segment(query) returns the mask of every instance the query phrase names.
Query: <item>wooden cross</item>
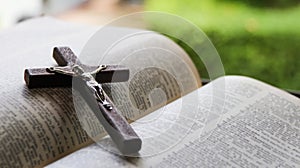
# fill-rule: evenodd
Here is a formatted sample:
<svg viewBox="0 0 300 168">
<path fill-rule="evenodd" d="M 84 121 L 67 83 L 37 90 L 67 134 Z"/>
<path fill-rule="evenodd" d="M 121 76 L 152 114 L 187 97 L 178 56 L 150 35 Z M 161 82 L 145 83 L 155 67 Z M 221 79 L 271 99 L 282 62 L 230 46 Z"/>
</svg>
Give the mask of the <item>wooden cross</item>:
<svg viewBox="0 0 300 168">
<path fill-rule="evenodd" d="M 110 99 L 106 94 L 99 83 L 116 82 L 121 82 L 129 80 L 129 70 L 123 66 L 117 65 L 103 65 L 95 67 L 85 65 L 81 63 L 69 47 L 55 47 L 53 51 L 53 56 L 59 66 L 58 67 L 42 68 L 25 69 L 24 78 L 26 83 L 29 88 L 52 87 L 71 87 L 73 82 L 73 86 L 81 95 L 85 100 L 114 142 L 120 151 L 124 154 L 137 153 L 141 148 L 141 140 L 123 116 L 119 113 L 117 109 Z"/>
</svg>

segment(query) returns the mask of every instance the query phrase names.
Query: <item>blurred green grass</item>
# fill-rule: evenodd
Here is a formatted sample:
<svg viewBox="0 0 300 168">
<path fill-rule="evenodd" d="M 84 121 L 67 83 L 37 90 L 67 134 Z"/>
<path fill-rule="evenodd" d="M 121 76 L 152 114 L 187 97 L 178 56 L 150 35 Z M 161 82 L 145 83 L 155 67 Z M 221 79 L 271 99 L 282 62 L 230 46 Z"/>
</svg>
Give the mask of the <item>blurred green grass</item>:
<svg viewBox="0 0 300 168">
<path fill-rule="evenodd" d="M 202 0 L 203 1 L 191 0 L 184 1 L 178 0 L 168 1 L 150 0 L 145 1 L 146 10 L 154 10 L 167 12 L 181 16 L 192 22 L 200 28 L 206 33 L 217 49 L 220 55 L 227 75 L 233 74 L 250 76 L 281 88 L 295 89 L 300 91 L 300 6 L 294 5 L 292 7 L 278 8 L 265 8 L 250 6 L 249 4 L 238 1 Z M 188 47 L 179 43 L 190 55 L 197 67 L 202 77 L 208 77 L 204 67 L 194 52 Z M 186 31 L 175 28 L 172 31 Z"/>
</svg>

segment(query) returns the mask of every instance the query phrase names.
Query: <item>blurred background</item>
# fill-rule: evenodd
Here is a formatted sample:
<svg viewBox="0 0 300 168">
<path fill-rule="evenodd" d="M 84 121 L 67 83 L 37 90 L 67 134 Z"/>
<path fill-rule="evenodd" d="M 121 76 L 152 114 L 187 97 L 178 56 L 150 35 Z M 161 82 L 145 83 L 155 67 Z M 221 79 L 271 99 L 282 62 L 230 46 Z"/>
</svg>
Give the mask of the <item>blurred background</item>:
<svg viewBox="0 0 300 168">
<path fill-rule="evenodd" d="M 188 0 L 184 1 L 180 0 L 174 0 L 170 1 L 164 0 L 21 0 L 0 0 L 0 30 L 8 28 L 26 19 L 43 15 L 49 15 L 67 21 L 93 25 L 101 25 L 106 23 L 117 17 L 134 12 L 153 10 L 167 12 L 181 16 L 189 20 L 203 30 L 211 40 L 217 49 L 221 57 L 227 75 L 234 74 L 250 76 L 281 88 L 297 90 L 300 90 L 300 0 Z M 208 77 L 205 68 L 192 49 L 181 42 L 174 40 L 188 52 L 196 65 L 202 77 Z M 183 30 L 179 28 L 175 28 L 169 31 L 174 31 L 184 34 L 189 30 Z M 159 30 L 159 26 L 153 29 Z M 159 20 L 156 25 L 160 25 Z M 196 40 L 194 45 L 197 46 Z"/>
</svg>

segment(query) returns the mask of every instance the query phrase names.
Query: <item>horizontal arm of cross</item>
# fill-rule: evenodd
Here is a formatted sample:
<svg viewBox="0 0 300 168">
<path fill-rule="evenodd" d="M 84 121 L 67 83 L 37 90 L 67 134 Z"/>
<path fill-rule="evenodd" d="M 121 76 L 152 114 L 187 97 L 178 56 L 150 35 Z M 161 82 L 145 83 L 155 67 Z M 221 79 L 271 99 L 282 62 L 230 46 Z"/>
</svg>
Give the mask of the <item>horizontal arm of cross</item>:
<svg viewBox="0 0 300 168">
<path fill-rule="evenodd" d="M 49 71 L 49 68 L 31 68 L 29 69 L 25 69 L 24 76 L 25 81 L 28 87 L 30 88 L 53 87 L 72 87 L 72 76 L 70 76 Z M 95 74 L 95 78 L 97 82 L 102 83 L 123 82 L 128 81 L 129 77 L 129 69 L 124 66 L 120 65 L 106 65 L 106 68 L 102 70 Z M 55 47 L 53 51 L 53 56 L 54 58 L 60 66 L 68 66 L 75 63 L 86 67 L 90 70 L 94 70 L 97 69 L 97 66 L 87 66 L 80 63 L 75 55 L 69 47 Z"/>
</svg>

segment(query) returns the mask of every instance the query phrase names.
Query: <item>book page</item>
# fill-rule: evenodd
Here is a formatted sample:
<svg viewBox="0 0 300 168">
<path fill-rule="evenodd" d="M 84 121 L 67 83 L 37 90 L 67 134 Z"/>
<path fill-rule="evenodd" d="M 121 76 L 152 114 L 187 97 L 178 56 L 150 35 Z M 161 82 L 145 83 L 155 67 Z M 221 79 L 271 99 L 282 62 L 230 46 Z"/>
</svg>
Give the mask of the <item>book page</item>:
<svg viewBox="0 0 300 168">
<path fill-rule="evenodd" d="M 82 26 L 63 22 L 50 18 L 39 18 L 22 23 L 11 29 L 6 30 L 0 33 L 1 49 L 1 65 L 0 69 L 1 75 L 0 86 L 0 145 L 0 167 L 41 167 L 54 161 L 93 142 L 85 131 L 78 119 L 73 105 L 72 88 L 52 88 L 28 89 L 25 84 L 24 79 L 24 68 L 56 66 L 52 58 L 52 51 L 54 46 L 69 46 L 73 49 L 75 53 L 80 53 L 84 45 L 98 28 Z M 173 85 L 166 85 L 166 83 L 171 81 L 170 75 L 162 75 L 166 80 L 159 83 L 165 87 L 166 94 L 171 96 L 165 98 L 165 102 L 169 102 L 179 95 L 184 93 Z M 132 102 L 136 102 L 134 97 L 142 95 L 147 96 L 148 92 L 144 91 L 147 85 L 139 87 L 138 78 L 146 79 L 145 74 L 141 74 L 135 77 L 136 83 L 133 82 L 131 88 L 140 88 L 140 94 L 138 95 L 131 94 Z M 125 116 L 136 118 L 145 114 L 129 110 L 127 106 L 123 106 L 121 110 Z M 113 100 L 121 100 L 121 97 L 113 97 L 111 92 L 117 90 L 111 90 L 109 85 L 106 85 L 106 90 Z M 159 76 L 162 72 L 155 70 L 147 74 L 154 74 L 152 80 L 156 80 L 155 76 Z M 181 48 L 177 47 L 177 56 L 184 53 L 183 57 L 188 58 Z M 102 136 L 106 135 L 104 130 L 100 128 L 98 133 Z M 162 42 L 167 43 L 174 48 L 174 43 L 169 40 Z M 153 108 L 162 104 L 152 102 Z M 149 112 L 152 108 L 149 106 L 146 110 L 141 112 Z M 122 50 L 118 50 L 115 54 L 122 55 Z M 152 42 L 159 40 L 157 37 L 152 38 Z M 136 103 L 136 108 L 144 105 Z M 111 28 L 112 33 L 116 32 L 115 28 Z M 191 66 L 196 74 L 195 67 Z M 122 32 L 122 28 L 116 29 Z M 193 85 L 194 89 L 199 86 Z M 185 75 L 181 74 L 183 80 Z M 186 73 L 191 71 L 183 71 Z M 139 42 L 142 44 L 143 40 Z"/>
<path fill-rule="evenodd" d="M 217 115 L 218 124 L 211 128 L 199 129 L 189 134 L 181 144 L 160 156 L 138 161 L 137 165 L 141 166 L 170 167 L 183 167 L 188 165 L 192 165 L 196 167 L 279 167 L 297 167 L 300 163 L 300 152 L 299 148 L 300 136 L 300 119 L 299 115 L 300 109 L 300 100 L 297 98 L 285 92 L 252 79 L 244 77 L 233 76 L 225 77 L 225 103 L 222 111 L 213 111 L 214 114 L 222 113 L 222 115 Z M 205 95 L 211 92 L 207 90 L 214 85 L 210 85 L 199 89 L 199 95 Z M 218 82 L 222 79 L 213 82 L 218 89 Z M 203 105 L 200 101 L 201 107 L 208 107 L 209 105 Z M 202 98 L 208 98 L 207 95 Z"/>
<path fill-rule="evenodd" d="M 82 149 L 48 166 L 49 167 L 80 167 L 88 165 L 88 167 L 111 166 L 138 167 L 187 167 L 191 166 L 196 167 L 258 167 L 298 167 L 300 163 L 300 144 L 299 129 L 300 119 L 299 115 L 300 109 L 300 100 L 292 95 L 271 86 L 250 78 L 237 76 L 229 76 L 220 78 L 185 96 L 185 98 L 194 97 L 194 94 L 198 94 L 200 99 L 198 108 L 193 109 L 196 105 L 192 106 L 181 111 L 186 121 L 193 121 L 192 129 L 189 129 L 182 140 L 162 153 L 146 157 L 138 158 L 124 158 L 105 151 L 100 145 L 93 145 Z M 178 113 L 177 108 L 181 103 L 179 99 L 167 105 L 166 111 L 169 115 Z M 225 97 L 218 97 L 223 99 L 225 103 L 217 105 L 212 92 L 224 92 L 224 90 L 220 90 L 224 85 L 225 81 Z M 160 140 L 170 142 L 174 137 L 170 129 L 170 134 Z M 150 127 L 146 127 L 147 134 L 156 134 L 156 129 Z M 199 117 L 189 118 L 191 110 L 195 110 Z M 186 128 L 188 122 L 181 122 L 183 126 L 178 128 Z M 166 118 L 165 122 L 170 124 L 170 120 L 175 121 L 170 116 L 168 123 Z M 175 123 L 179 124 L 181 120 L 177 120 Z M 139 126 L 134 125 L 136 130 Z M 156 126 L 161 128 L 161 124 Z M 177 134 L 183 134 L 182 131 Z"/>
<path fill-rule="evenodd" d="M 68 153 L 91 143 L 86 133 L 81 128 L 72 104 L 72 93 L 71 88 L 35 89 L 29 90 L 26 86 L 24 80 L 24 72 L 25 68 L 36 67 L 46 67 L 56 65 L 52 58 L 52 51 L 54 46 L 72 46 L 75 52 L 79 52 L 84 43 L 95 30 L 84 26 L 66 24 L 60 21 L 49 18 L 41 18 L 22 23 L 11 29 L 8 29 L 0 33 L 1 49 L 1 63 L 0 70 L 1 74 L 0 87 L 0 154 L 0 167 L 31 167 L 44 165 Z M 57 29 L 49 29 L 56 25 Z"/>
<path fill-rule="evenodd" d="M 168 38 L 157 33 L 147 30 L 113 27 L 103 27 L 87 42 L 80 55 L 80 60 L 88 65 L 111 64 L 120 64 L 130 68 L 130 73 L 128 82 L 114 83 L 103 86 L 105 90 L 110 96 L 117 107 L 124 113 L 125 117 L 131 120 L 135 120 L 140 117 L 149 113 L 200 87 L 201 83 L 199 75 L 189 56 L 175 43 Z"/>
</svg>

